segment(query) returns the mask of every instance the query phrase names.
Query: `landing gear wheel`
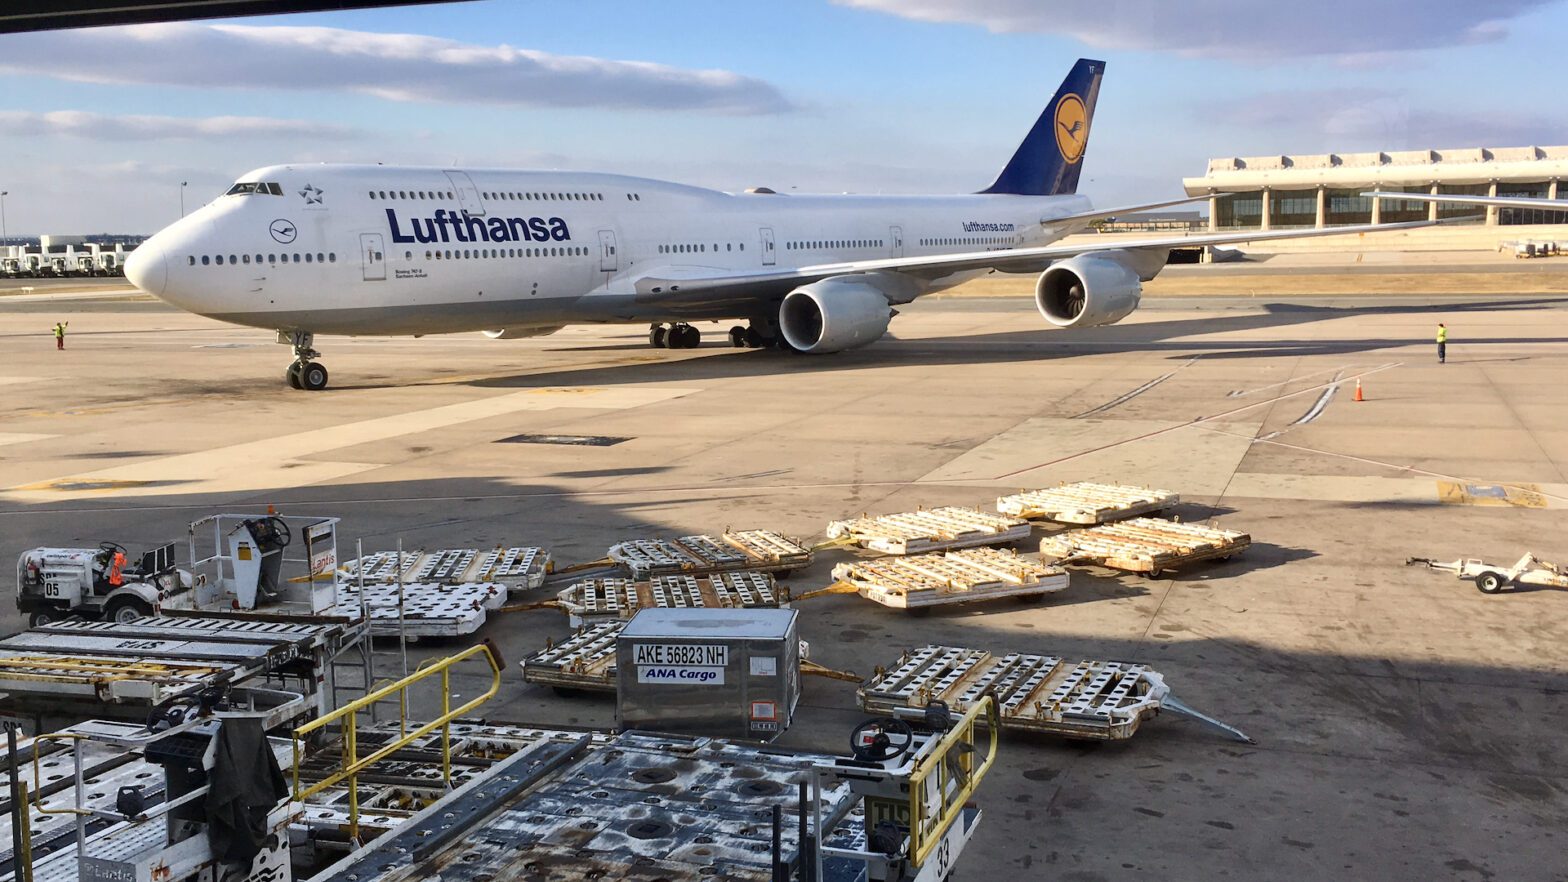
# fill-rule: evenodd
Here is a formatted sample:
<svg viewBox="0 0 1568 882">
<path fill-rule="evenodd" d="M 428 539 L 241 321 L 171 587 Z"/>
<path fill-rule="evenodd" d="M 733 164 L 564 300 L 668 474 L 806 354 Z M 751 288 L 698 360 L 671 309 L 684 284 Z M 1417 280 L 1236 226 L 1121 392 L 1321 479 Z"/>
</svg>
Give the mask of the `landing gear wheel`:
<svg viewBox="0 0 1568 882">
<path fill-rule="evenodd" d="M 123 624 L 139 618 L 151 616 L 153 612 L 151 605 L 137 598 L 124 597 L 110 603 L 105 612 L 105 618 L 110 621 Z"/>
<path fill-rule="evenodd" d="M 883 717 L 869 720 L 859 725 L 851 734 L 850 741 L 852 754 L 858 760 L 866 762 L 884 762 L 901 756 L 912 747 L 914 739 L 913 730 L 907 722 L 891 717 Z"/>
<path fill-rule="evenodd" d="M 319 391 L 326 388 L 328 384 L 329 374 L 327 370 L 322 364 L 315 362 L 307 362 L 299 367 L 298 374 L 300 382 L 302 388 L 309 391 Z"/>
<path fill-rule="evenodd" d="M 303 389 L 299 371 L 299 363 L 293 363 L 286 370 L 285 377 L 286 381 L 291 388 L 298 390 Z"/>
<path fill-rule="evenodd" d="M 28 618 L 30 628 L 38 628 L 62 619 L 63 615 L 53 610 L 40 610 L 32 613 Z"/>
<path fill-rule="evenodd" d="M 764 336 L 754 327 L 748 327 L 745 331 L 745 345 L 749 348 L 757 349 L 766 347 L 770 341 Z"/>
<path fill-rule="evenodd" d="M 669 348 L 680 349 L 697 348 L 700 344 L 700 331 L 694 327 L 686 324 L 676 324 L 669 329 L 667 340 Z"/>
<path fill-rule="evenodd" d="M 1500 574 L 1492 572 L 1486 572 L 1476 578 L 1475 583 L 1477 589 L 1483 593 L 1492 594 L 1501 592 L 1506 585 L 1506 581 Z"/>
<path fill-rule="evenodd" d="M 649 334 L 649 345 L 655 348 L 668 348 L 670 343 L 670 331 L 664 325 L 655 325 L 651 327 Z"/>
<path fill-rule="evenodd" d="M 748 345 L 747 329 L 741 326 L 733 326 L 728 333 L 728 338 L 733 348 L 746 348 Z"/>
</svg>

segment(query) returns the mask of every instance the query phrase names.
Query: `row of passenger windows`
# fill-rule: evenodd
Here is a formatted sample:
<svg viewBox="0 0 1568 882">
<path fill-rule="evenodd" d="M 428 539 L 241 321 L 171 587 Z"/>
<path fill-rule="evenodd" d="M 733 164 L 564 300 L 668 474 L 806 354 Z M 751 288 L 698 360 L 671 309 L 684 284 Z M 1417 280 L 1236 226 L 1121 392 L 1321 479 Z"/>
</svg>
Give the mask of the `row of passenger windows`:
<svg viewBox="0 0 1568 882">
<path fill-rule="evenodd" d="M 709 251 L 709 245 L 705 243 L 690 243 L 686 244 L 670 244 L 658 246 L 658 253 L 664 254 L 683 253 L 705 253 Z M 744 243 L 724 243 L 723 251 L 744 251 Z M 712 243 L 711 251 L 716 253 L 720 251 L 720 243 Z"/>
<path fill-rule="evenodd" d="M 839 240 L 817 241 L 793 241 L 785 243 L 788 250 L 835 249 L 858 248 L 878 248 L 885 247 L 883 240 L 877 239 L 870 240 Z"/>
<path fill-rule="evenodd" d="M 424 255 L 427 260 L 555 257 L 570 256 L 588 256 L 589 248 L 576 246 L 567 247 L 492 249 L 427 250 Z M 414 253 L 405 251 L 405 259 L 411 262 L 414 258 Z"/>
<path fill-rule="evenodd" d="M 923 246 L 960 246 L 1013 245 L 1015 240 L 1011 237 L 966 237 L 948 238 L 938 237 L 921 239 L 919 243 Z"/>
<path fill-rule="evenodd" d="M 238 255 L 201 255 L 199 259 L 200 265 L 236 265 L 240 264 L 315 263 L 336 263 L 336 253 L 298 253 L 270 254 L 264 255 L 257 253 L 254 257 L 250 254 Z M 188 255 L 188 265 L 193 266 L 197 264 L 198 257 Z"/>
<path fill-rule="evenodd" d="M 481 194 L 484 199 L 495 201 L 604 201 L 604 195 L 599 193 L 486 191 Z M 376 190 L 367 192 L 371 200 L 431 200 L 435 199 L 450 200 L 455 199 L 455 194 L 449 191 L 388 191 Z M 640 194 L 628 193 L 625 197 L 630 201 L 640 201 Z"/>
</svg>

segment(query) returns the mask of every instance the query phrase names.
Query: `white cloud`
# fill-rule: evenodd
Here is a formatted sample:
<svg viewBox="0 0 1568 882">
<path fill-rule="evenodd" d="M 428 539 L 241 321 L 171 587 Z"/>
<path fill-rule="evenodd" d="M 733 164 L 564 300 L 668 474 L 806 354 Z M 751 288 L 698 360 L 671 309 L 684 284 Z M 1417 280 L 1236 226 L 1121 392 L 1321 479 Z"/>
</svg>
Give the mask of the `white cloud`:
<svg viewBox="0 0 1568 882">
<path fill-rule="evenodd" d="M 235 138 L 250 139 L 274 138 L 343 139 L 359 137 L 359 132 L 347 126 L 309 121 L 263 117 L 225 116 L 195 118 L 149 115 L 119 115 L 82 111 L 56 111 L 50 112 L 0 111 L 0 130 L 9 136 L 68 135 L 104 141 Z"/>
<path fill-rule="evenodd" d="M 1552 0 L 1317 0 L 1313 2 L 1257 2 L 1253 0 L 1103 0 L 1093 3 L 1047 2 L 1043 0 L 835 0 L 844 5 L 870 9 L 921 21 L 976 24 L 998 33 L 1032 32 L 1064 34 L 1101 49 L 1134 50 L 1166 50 L 1194 56 L 1212 56 L 1255 60 L 1308 55 L 1352 55 L 1435 48 L 1500 40 L 1507 34 L 1506 21 L 1556 2 Z"/>
<path fill-rule="evenodd" d="M 737 114 L 775 113 L 792 109 L 791 103 L 769 82 L 727 71 L 685 69 L 654 63 L 559 55 L 501 45 L 479 45 L 420 35 L 374 33 L 331 28 L 178 23 L 27 34 L 0 39 L 0 71 L 99 83 L 304 90 L 345 90 L 398 101 L 451 102 L 525 106 L 693 110 Z"/>
<path fill-rule="evenodd" d="M 1348 89 L 1329 88 L 1262 92 L 1239 99 L 1201 105 L 1200 114 L 1209 121 L 1245 132 L 1270 132 L 1283 142 L 1279 148 L 1288 153 L 1323 149 L 1343 151 L 1514 146 L 1563 143 L 1566 134 L 1560 121 L 1545 115 L 1494 109 L 1472 110 L 1449 107 L 1434 109 L 1415 102 L 1403 91 L 1382 89 Z"/>
</svg>

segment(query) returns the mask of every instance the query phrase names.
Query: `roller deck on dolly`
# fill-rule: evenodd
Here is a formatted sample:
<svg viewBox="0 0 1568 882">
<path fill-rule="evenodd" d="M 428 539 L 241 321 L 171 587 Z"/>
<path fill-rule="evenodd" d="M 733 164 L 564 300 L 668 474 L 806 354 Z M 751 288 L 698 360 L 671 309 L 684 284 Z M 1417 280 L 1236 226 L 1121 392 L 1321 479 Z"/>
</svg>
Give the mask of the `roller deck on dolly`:
<svg viewBox="0 0 1568 882">
<path fill-rule="evenodd" d="M 565 610 L 573 627 L 589 623 L 627 619 L 643 608 L 780 608 L 789 606 L 788 592 L 775 584 L 771 575 L 753 572 L 731 573 L 716 573 L 702 577 L 687 575 L 657 576 L 645 582 L 622 578 L 589 578 L 572 584 L 558 594 L 558 606 Z"/>
<path fill-rule="evenodd" d="M 407 882 L 438 877 L 448 882 L 486 882 L 505 879 L 602 879 L 752 882 L 940 882 L 950 877 L 983 815 L 974 804 L 975 792 L 996 761 L 997 739 L 982 725 L 995 706 L 984 702 L 969 714 L 940 720 L 942 728 L 919 730 L 900 720 L 872 720 L 852 732 L 855 756 L 840 757 L 695 736 L 626 731 L 601 744 L 585 735 L 575 742 L 543 741 L 496 764 L 484 777 L 467 782 L 391 834 L 381 837 L 316 877 L 317 882 Z"/>
<path fill-rule="evenodd" d="M 1048 536 L 1041 540 L 1040 553 L 1061 563 L 1086 563 L 1158 577 L 1166 570 L 1212 559 L 1227 559 L 1250 546 L 1250 536 L 1244 533 L 1161 519 L 1139 518 L 1082 530 L 1072 530 Z"/>
<path fill-rule="evenodd" d="M 920 609 L 956 603 L 976 602 L 1011 597 L 1015 598 L 1038 597 L 1068 588 L 1069 576 L 1062 568 L 1046 565 L 1008 550 L 977 548 L 938 553 L 847 562 L 836 566 L 832 574 L 845 591 L 852 589 L 864 597 L 885 606 L 903 609 Z"/>
<path fill-rule="evenodd" d="M 935 509 L 834 521 L 829 524 L 826 532 L 827 538 L 850 542 L 872 550 L 895 555 L 905 555 L 982 546 L 1007 544 L 1027 539 L 1033 530 L 1028 522 L 1017 518 L 986 513 L 976 509 L 960 507 L 944 507 Z"/>
<path fill-rule="evenodd" d="M 512 594 L 540 588 L 551 566 L 550 554 L 542 548 L 529 546 L 498 546 L 490 549 L 451 549 L 403 551 L 399 568 L 399 553 L 395 551 L 380 551 L 365 555 L 363 561 L 353 560 L 346 562 L 341 569 L 342 580 L 352 587 L 362 577 L 366 584 L 430 584 L 448 586 L 469 583 L 500 583 Z"/>
<path fill-rule="evenodd" d="M 809 565 L 812 559 L 812 552 L 798 541 L 770 531 L 761 530 L 725 531 L 719 539 L 704 535 L 651 539 L 630 540 L 613 545 L 608 551 L 607 559 L 627 569 L 635 579 L 644 580 L 663 575 L 700 575 L 740 571 L 785 573 Z"/>
<path fill-rule="evenodd" d="M 876 673 L 857 693 L 861 708 L 874 714 L 926 707 L 932 701 L 942 701 L 955 712 L 964 712 L 992 695 L 999 706 L 1000 727 L 1089 740 L 1124 740 L 1132 737 L 1143 723 L 1165 709 L 1197 719 L 1241 741 L 1252 742 L 1242 731 L 1194 711 L 1173 696 L 1162 675 L 1143 664 L 1090 660 L 1072 661 L 1059 656 L 1012 652 L 1001 656 L 979 649 L 932 645 L 904 653 L 890 669 Z"/>
<path fill-rule="evenodd" d="M 1087 482 L 1079 482 L 1045 489 L 1028 491 L 998 498 L 995 505 L 1001 514 L 1032 520 L 1047 520 L 1064 524 L 1094 525 L 1146 515 L 1173 507 L 1181 501 L 1178 494 L 1164 490 Z"/>
</svg>

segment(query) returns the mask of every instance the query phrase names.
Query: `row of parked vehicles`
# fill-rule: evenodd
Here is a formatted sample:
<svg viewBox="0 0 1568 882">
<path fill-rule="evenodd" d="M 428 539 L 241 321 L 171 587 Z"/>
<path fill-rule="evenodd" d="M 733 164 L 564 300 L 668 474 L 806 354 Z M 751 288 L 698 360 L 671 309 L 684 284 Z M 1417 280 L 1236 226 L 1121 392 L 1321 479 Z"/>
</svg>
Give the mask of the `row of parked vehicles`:
<svg viewBox="0 0 1568 882">
<path fill-rule="evenodd" d="M 32 250 L 16 246 L 0 247 L 0 278 L 46 278 L 123 276 L 125 258 L 128 252 L 121 243 L 112 247 L 91 243 L 80 245 L 65 246 L 64 251 L 44 250 Z"/>
</svg>

